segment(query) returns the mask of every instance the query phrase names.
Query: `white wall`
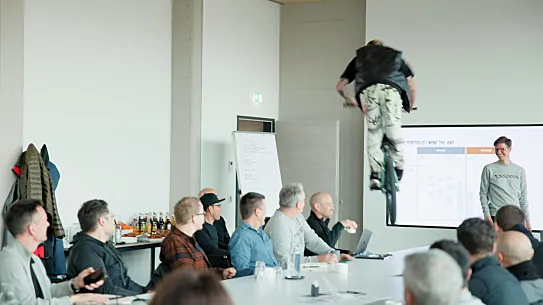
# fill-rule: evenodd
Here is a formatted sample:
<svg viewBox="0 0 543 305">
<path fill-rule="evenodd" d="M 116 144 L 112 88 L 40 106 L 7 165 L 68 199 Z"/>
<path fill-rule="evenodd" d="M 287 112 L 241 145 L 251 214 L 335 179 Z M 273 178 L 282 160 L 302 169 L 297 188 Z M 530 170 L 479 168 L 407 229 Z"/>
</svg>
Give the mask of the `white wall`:
<svg viewBox="0 0 543 305">
<path fill-rule="evenodd" d="M 171 55 L 171 38 L 172 5 L 170 0 L 96 0 L 92 1 L 78 0 L 25 0 L 24 75 L 24 116 L 23 145 L 33 142 L 40 148 L 44 142 L 48 145 L 52 159 L 61 171 L 61 181 L 56 193 L 60 215 L 65 227 L 77 221 L 77 211 L 83 202 L 92 198 L 102 198 L 109 202 L 111 210 L 130 221 L 136 212 L 165 211 L 169 210 L 170 184 Z M 149 278 L 149 253 L 139 251 L 125 255 L 131 274 L 140 284 L 146 284 Z"/>
<path fill-rule="evenodd" d="M 101 0 L 89 1 L 57 0 L 51 1 L 27 0 L 25 5 L 24 98 L 24 124 L 23 143 L 48 144 L 52 161 L 56 163 L 61 173 L 61 181 L 56 193 L 62 220 L 66 226 L 76 221 L 77 210 L 84 201 L 98 196 L 111 203 L 111 210 L 127 219 L 133 217 L 136 212 L 168 210 L 169 194 L 171 75 L 171 0 L 131 0 L 115 1 Z"/>
<path fill-rule="evenodd" d="M 543 82 L 543 60 L 541 56 L 543 49 L 542 20 L 543 2 L 534 0 L 510 1 L 500 0 L 435 2 L 431 0 L 414 0 L 407 2 L 388 0 L 367 0 L 367 14 L 366 35 L 368 39 L 379 38 L 388 44 L 404 51 L 405 58 L 413 68 L 419 88 L 417 102 L 419 109 L 416 113 L 404 116 L 404 124 L 476 124 L 505 123 L 541 123 L 541 98 L 538 89 Z M 442 238 L 455 238 L 454 230 L 443 230 L 423 228 L 395 228 L 385 227 L 384 195 L 372 192 L 366 196 L 364 208 L 364 225 L 373 229 L 372 248 L 382 251 L 425 245 Z M 490 144 L 495 139 L 489 139 Z"/>
<path fill-rule="evenodd" d="M 1 143 L 0 156 L 0 208 L 3 208 L 4 202 L 14 181 L 14 175 L 11 170 L 22 150 L 23 116 L 23 21 L 24 17 L 23 8 L 23 3 L 18 0 L 0 0 L 0 139 Z M 0 215 L 0 243 L 1 245 L 3 226 L 3 217 Z"/>
<path fill-rule="evenodd" d="M 202 149 L 201 187 L 214 187 L 221 196 L 229 199 L 223 204 L 223 215 L 231 232 L 235 229 L 235 170 L 229 171 L 228 161 L 234 161 L 232 132 L 236 130 L 236 116 L 241 115 L 274 118 L 278 118 L 279 92 L 279 39 L 280 5 L 271 2 L 260 0 L 204 0 L 203 7 L 202 92 L 202 120 L 201 133 Z M 251 102 L 253 92 L 263 93 L 263 103 L 256 105 Z"/>
</svg>

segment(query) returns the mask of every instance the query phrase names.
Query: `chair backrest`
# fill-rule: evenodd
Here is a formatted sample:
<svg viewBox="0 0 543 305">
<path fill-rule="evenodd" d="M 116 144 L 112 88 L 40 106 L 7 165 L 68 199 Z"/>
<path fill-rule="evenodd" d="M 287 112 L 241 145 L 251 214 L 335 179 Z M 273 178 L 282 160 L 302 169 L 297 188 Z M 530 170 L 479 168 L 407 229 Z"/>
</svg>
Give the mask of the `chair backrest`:
<svg viewBox="0 0 543 305">
<path fill-rule="evenodd" d="M 155 288 L 158 284 L 167 274 L 171 272 L 171 268 L 166 264 L 164 263 L 160 263 L 156 270 L 155 270 L 151 276 L 151 277 L 150 281 L 146 287 L 146 290 L 154 290 Z"/>
<path fill-rule="evenodd" d="M 265 223 L 263 227 L 263 229 L 264 229 L 271 217 L 266 217 L 265 219 Z"/>
<path fill-rule="evenodd" d="M 62 281 L 66 279 L 66 257 L 64 251 L 64 245 L 63 240 L 55 238 L 53 233 L 51 230 L 48 234 L 48 239 L 44 242 L 43 247 L 43 255 L 44 256 L 40 257 L 48 275 L 52 282 L 57 282 Z"/>
</svg>

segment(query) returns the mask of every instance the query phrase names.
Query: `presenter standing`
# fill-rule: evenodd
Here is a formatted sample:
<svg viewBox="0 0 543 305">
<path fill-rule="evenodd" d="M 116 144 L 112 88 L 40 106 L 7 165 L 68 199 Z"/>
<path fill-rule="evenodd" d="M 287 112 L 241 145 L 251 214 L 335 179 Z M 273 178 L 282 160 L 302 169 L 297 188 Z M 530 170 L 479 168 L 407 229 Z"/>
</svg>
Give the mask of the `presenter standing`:
<svg viewBox="0 0 543 305">
<path fill-rule="evenodd" d="M 512 147 L 512 140 L 504 136 L 500 136 L 494 143 L 495 153 L 499 161 L 485 165 L 482 171 L 479 196 L 484 216 L 489 222 L 494 222 L 496 213 L 500 208 L 506 205 L 516 205 L 523 211 L 526 216 L 526 226 L 528 230 L 532 230 L 529 219 L 529 208 L 527 198 L 527 191 L 526 174 L 524 168 L 510 161 L 510 154 Z"/>
</svg>

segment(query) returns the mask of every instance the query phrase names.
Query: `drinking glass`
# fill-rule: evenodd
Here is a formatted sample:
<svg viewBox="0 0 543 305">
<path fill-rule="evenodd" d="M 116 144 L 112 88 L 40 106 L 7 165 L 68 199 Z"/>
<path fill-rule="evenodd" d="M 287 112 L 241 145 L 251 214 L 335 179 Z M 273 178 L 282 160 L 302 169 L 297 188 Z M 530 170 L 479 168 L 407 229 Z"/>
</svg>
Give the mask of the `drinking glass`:
<svg viewBox="0 0 543 305">
<path fill-rule="evenodd" d="M 257 279 L 258 280 L 263 279 L 265 276 L 265 269 L 266 267 L 264 262 L 262 261 L 257 261 L 255 264 L 255 275 Z"/>
</svg>

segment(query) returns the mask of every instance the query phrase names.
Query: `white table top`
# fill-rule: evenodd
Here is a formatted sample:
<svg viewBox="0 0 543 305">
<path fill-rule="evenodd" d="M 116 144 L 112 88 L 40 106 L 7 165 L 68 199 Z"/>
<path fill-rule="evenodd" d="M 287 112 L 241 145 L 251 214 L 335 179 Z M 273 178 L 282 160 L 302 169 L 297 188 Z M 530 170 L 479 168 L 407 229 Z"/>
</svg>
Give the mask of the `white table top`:
<svg viewBox="0 0 543 305">
<path fill-rule="evenodd" d="M 310 269 L 306 269 L 301 272 L 306 278 L 302 280 L 289 280 L 283 279 L 256 281 L 254 276 L 233 279 L 222 282 L 236 305 L 252 305 L 257 304 L 261 305 L 274 304 L 286 305 L 306 303 L 328 303 L 355 304 L 359 305 L 366 304 L 374 304 L 379 300 L 388 299 L 394 301 L 403 301 L 403 279 L 401 275 L 403 271 L 404 257 L 410 253 L 427 250 L 428 246 L 411 249 L 393 252 L 393 256 L 384 260 L 356 259 L 348 263 L 349 267 L 348 274 L 340 274 L 332 272 L 318 271 L 305 271 Z M 321 293 L 328 294 L 334 290 L 341 293 L 333 299 L 318 302 L 309 296 L 312 284 L 316 279 L 319 283 Z M 342 293 L 346 291 L 364 292 L 366 297 Z M 376 304 L 384 304 L 383 301 Z"/>
<path fill-rule="evenodd" d="M 343 304 L 370 305 L 385 304 L 384 300 L 403 301 L 403 280 L 402 275 L 405 256 L 413 252 L 424 251 L 429 247 L 420 247 L 393 252 L 392 256 L 384 260 L 362 259 L 356 259 L 348 263 L 348 274 L 339 274 L 332 271 L 322 271 L 325 269 L 316 269 L 306 268 L 301 273 L 306 277 L 301 280 L 287 280 L 283 278 L 272 280 L 267 279 L 257 282 L 254 276 L 250 276 L 228 280 L 221 282 L 229 294 L 235 305 L 285 305 L 311 303 L 328 304 Z M 313 281 L 319 281 L 320 293 L 328 294 L 319 298 L 309 297 Z M 130 304 L 133 298 L 129 297 L 109 303 L 110 304 Z M 364 295 L 357 295 L 344 292 L 351 291 L 364 293 Z M 145 304 L 145 302 L 135 302 L 131 304 Z"/>
</svg>

